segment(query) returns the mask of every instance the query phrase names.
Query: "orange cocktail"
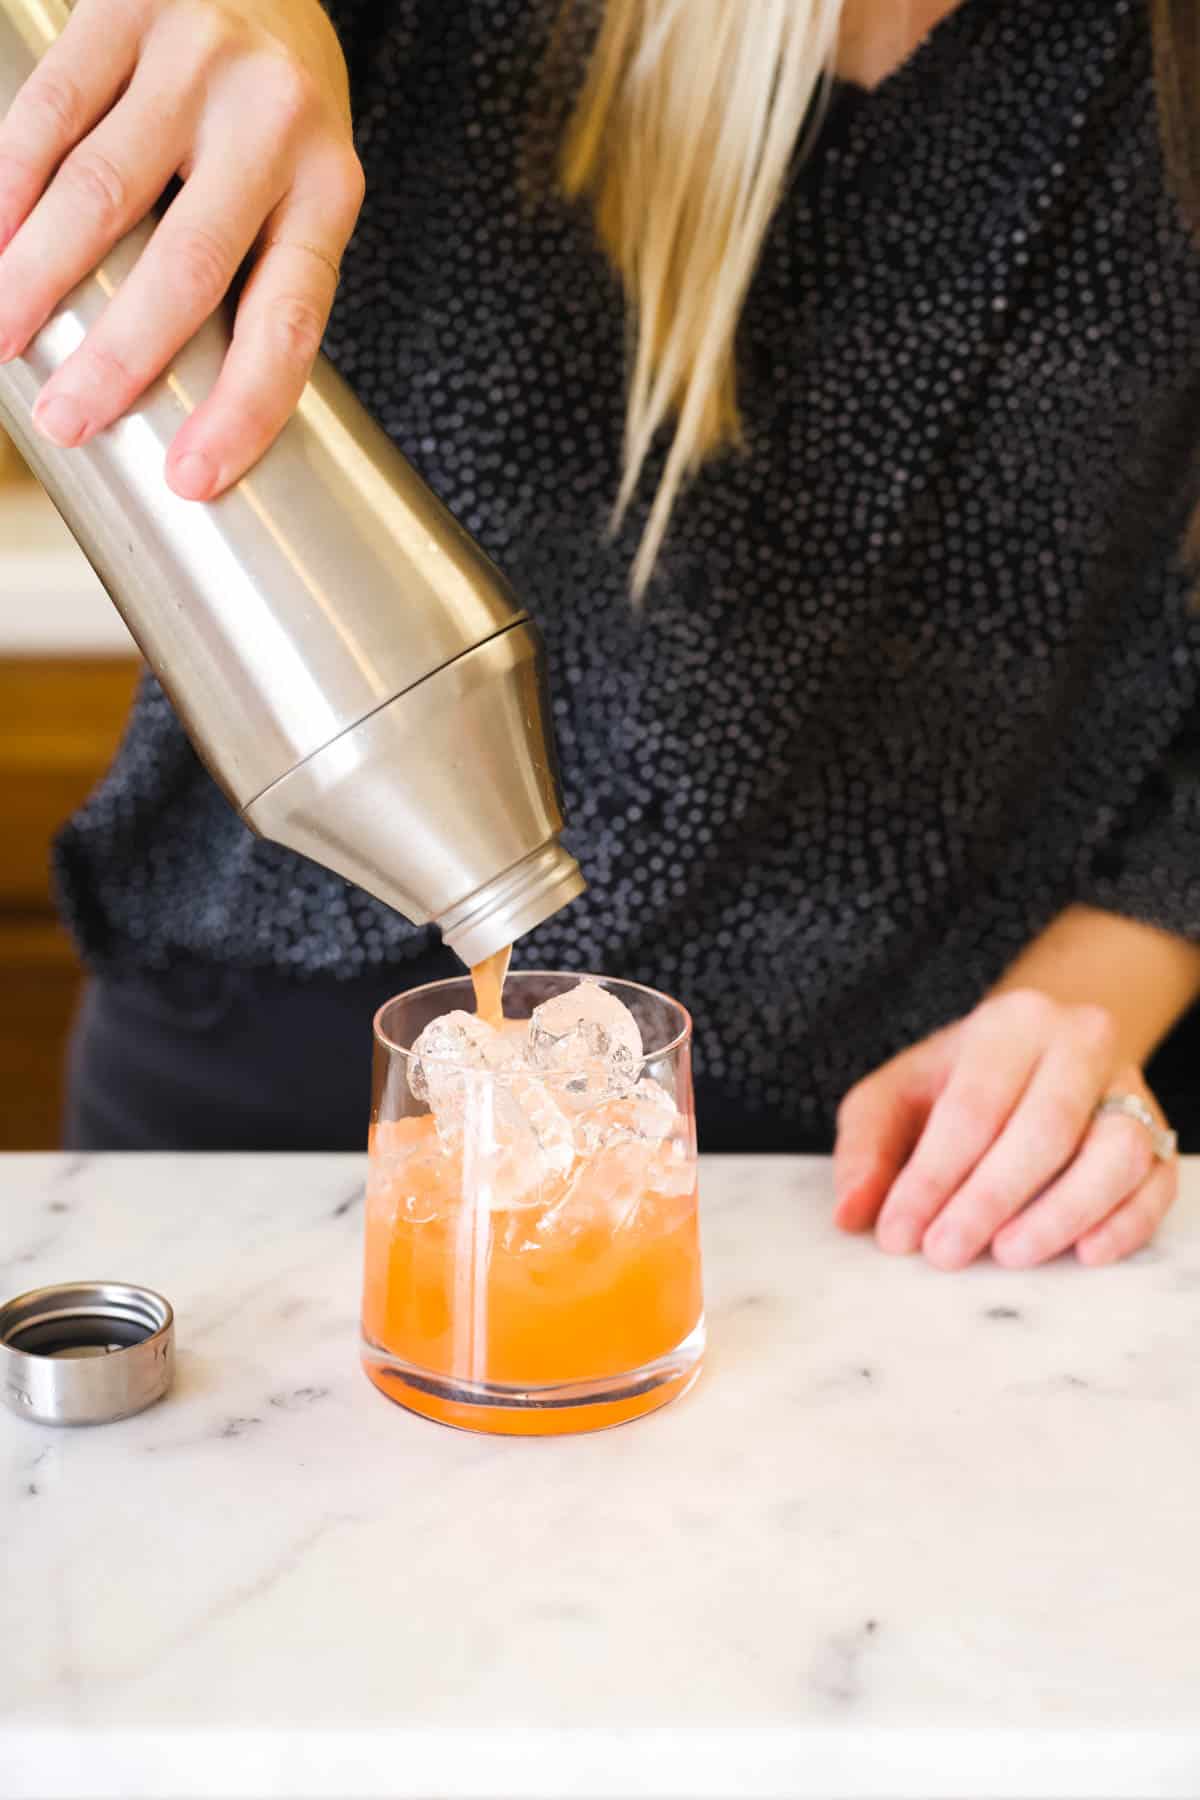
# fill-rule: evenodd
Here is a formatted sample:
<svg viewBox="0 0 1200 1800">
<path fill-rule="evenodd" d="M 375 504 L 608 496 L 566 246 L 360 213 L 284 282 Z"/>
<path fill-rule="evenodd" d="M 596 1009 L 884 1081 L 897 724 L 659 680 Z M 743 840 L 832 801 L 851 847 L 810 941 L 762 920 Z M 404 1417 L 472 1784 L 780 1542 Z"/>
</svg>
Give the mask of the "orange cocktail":
<svg viewBox="0 0 1200 1800">
<path fill-rule="evenodd" d="M 637 1417 L 682 1392 L 698 1371 L 703 1334 L 695 1149 L 685 1013 L 649 990 L 630 990 L 640 996 L 651 1055 L 620 1065 L 616 1083 L 603 1059 L 592 1058 L 582 1077 L 569 1044 L 556 1067 L 531 1069 L 518 1048 L 493 1067 L 442 1068 L 437 1083 L 410 1082 L 411 1050 L 392 1036 L 400 1020 L 382 1017 L 367 1206 L 363 1316 L 364 1364 L 375 1385 L 409 1408 L 445 1422 L 505 1433 L 544 1434 L 595 1428 Z M 545 996 L 568 992 L 575 977 L 510 976 L 508 1007 L 533 1013 Z M 437 996 L 446 1012 L 460 995 Z M 413 995 L 390 1004 L 411 1011 Z M 524 1024 L 506 1027 L 524 1041 Z"/>
</svg>

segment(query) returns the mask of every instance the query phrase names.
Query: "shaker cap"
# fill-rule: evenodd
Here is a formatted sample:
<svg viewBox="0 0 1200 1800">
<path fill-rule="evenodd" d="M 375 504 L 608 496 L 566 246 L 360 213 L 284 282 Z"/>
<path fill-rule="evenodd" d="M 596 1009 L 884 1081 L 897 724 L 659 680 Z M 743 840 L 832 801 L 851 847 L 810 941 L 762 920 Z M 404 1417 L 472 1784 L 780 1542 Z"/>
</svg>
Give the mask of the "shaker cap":
<svg viewBox="0 0 1200 1800">
<path fill-rule="evenodd" d="M 0 1394 L 11 1410 L 28 1420 L 51 1425 L 101 1424 L 132 1416 L 164 1397 L 174 1373 L 174 1316 L 170 1304 L 154 1290 L 118 1282 L 77 1282 L 44 1287 L 21 1294 L 0 1306 Z"/>
</svg>

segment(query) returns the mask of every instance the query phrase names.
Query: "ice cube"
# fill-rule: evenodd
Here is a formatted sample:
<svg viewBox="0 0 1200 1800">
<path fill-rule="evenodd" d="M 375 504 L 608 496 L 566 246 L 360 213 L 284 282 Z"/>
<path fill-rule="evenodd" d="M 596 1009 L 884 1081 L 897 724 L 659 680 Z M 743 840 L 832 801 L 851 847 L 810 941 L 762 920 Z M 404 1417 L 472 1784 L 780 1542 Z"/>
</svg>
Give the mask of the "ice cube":
<svg viewBox="0 0 1200 1800">
<path fill-rule="evenodd" d="M 602 1102 L 583 1115 L 576 1127 L 577 1148 L 584 1156 L 612 1144 L 630 1141 L 658 1145 L 672 1133 L 679 1115 L 672 1097 L 659 1083 L 648 1077 L 642 1077 L 628 1094 Z"/>
<path fill-rule="evenodd" d="M 561 1180 L 575 1162 L 575 1145 L 571 1124 L 543 1084 L 527 1072 L 504 1071 L 492 1081 L 473 1081 L 465 1087 L 462 1108 L 453 1122 L 454 1142 L 461 1148 L 464 1200 L 496 1211 L 543 1204 L 547 1187 Z"/>
<path fill-rule="evenodd" d="M 408 1078 L 413 1097 L 428 1104 L 435 1115 L 460 1109 L 462 1093 L 470 1078 L 464 1071 L 501 1069 L 513 1061 L 513 1046 L 503 1035 L 477 1016 L 463 1011 L 451 1011 L 432 1020 L 412 1044 Z"/>
<path fill-rule="evenodd" d="M 568 1172 L 575 1159 L 574 1134 L 571 1123 L 546 1084 L 532 1074 L 514 1071 L 497 1082 L 496 1135 L 517 1145 L 529 1134 L 547 1175 L 560 1176 Z"/>
<path fill-rule="evenodd" d="M 558 1198 L 537 1222 L 536 1232 L 544 1241 L 602 1225 L 611 1233 L 625 1232 L 639 1225 L 645 1204 L 658 1209 L 663 1201 L 691 1196 L 696 1186 L 695 1158 L 682 1127 L 682 1117 L 670 1093 L 649 1077 L 642 1078 L 627 1094 L 606 1100 L 574 1118 L 576 1161 Z"/>
<path fill-rule="evenodd" d="M 641 1034 L 633 1015 L 615 996 L 594 981 L 586 980 L 534 1008 L 530 1021 L 526 1059 L 540 1073 L 556 1076 L 555 1091 L 563 1105 L 578 1111 L 628 1092 L 635 1084 L 643 1053 Z"/>
<path fill-rule="evenodd" d="M 411 1117 L 378 1123 L 372 1128 L 367 1188 L 367 1210 L 389 1228 L 398 1223 L 421 1224 L 449 1215 L 457 1204 L 461 1189 L 461 1161 L 443 1149 L 431 1117 Z"/>
<path fill-rule="evenodd" d="M 696 1163 L 686 1146 L 677 1136 L 665 1141 L 660 1145 L 651 1165 L 648 1181 L 655 1194 L 665 1199 L 689 1197 L 694 1193 L 697 1178 Z"/>
<path fill-rule="evenodd" d="M 648 1172 L 656 1157 L 655 1145 L 628 1138 L 607 1143 L 579 1159 L 561 1200 L 538 1221 L 537 1231 L 544 1239 L 589 1230 L 599 1224 L 612 1233 L 627 1229 L 635 1220 L 646 1191 Z"/>
<path fill-rule="evenodd" d="M 527 1019 L 506 1018 L 502 1022 L 499 1029 L 505 1041 L 509 1043 L 515 1056 L 523 1058 L 527 1047 L 529 1024 Z"/>
<path fill-rule="evenodd" d="M 536 1204 L 544 1184 L 567 1174 L 575 1159 L 573 1128 L 549 1089 L 521 1060 L 521 1041 L 515 1033 L 498 1031 L 471 1013 L 451 1012 L 431 1022 L 414 1042 L 408 1082 L 415 1097 L 430 1105 L 442 1151 L 461 1160 L 461 1187 L 464 1200 L 497 1210 Z"/>
</svg>

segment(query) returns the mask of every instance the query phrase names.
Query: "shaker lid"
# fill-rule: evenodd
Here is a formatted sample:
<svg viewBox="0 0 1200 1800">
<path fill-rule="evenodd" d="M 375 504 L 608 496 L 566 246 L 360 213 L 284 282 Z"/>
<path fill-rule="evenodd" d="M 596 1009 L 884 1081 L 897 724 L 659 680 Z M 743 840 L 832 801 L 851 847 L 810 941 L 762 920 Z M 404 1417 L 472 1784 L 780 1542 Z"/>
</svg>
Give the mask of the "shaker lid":
<svg viewBox="0 0 1200 1800">
<path fill-rule="evenodd" d="M 55 1425 L 99 1424 L 133 1416 L 168 1392 L 174 1372 L 174 1319 L 171 1305 L 154 1290 L 118 1282 L 78 1282 L 45 1287 L 22 1294 L 0 1306 L 0 1393 L 11 1410 L 28 1420 Z"/>
</svg>

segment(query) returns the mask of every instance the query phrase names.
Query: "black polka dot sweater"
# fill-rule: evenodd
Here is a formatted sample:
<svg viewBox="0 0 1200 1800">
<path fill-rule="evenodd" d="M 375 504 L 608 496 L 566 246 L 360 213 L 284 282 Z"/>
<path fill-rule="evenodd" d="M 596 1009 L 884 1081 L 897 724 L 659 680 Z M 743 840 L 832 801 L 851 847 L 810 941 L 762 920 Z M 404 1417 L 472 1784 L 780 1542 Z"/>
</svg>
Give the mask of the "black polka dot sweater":
<svg viewBox="0 0 1200 1800">
<path fill-rule="evenodd" d="M 745 313 L 739 348 L 746 447 L 706 468 L 679 506 L 667 552 L 640 616 L 626 586 L 646 503 L 613 542 L 605 530 L 618 479 L 623 405 L 623 304 L 583 212 L 519 195 L 523 126 L 539 77 L 551 0 L 348 0 L 334 10 L 350 56 L 369 197 L 346 267 L 328 349 L 368 407 L 513 580 L 547 638 L 571 845 L 590 878 L 587 894 L 522 942 L 517 963 L 616 973 L 665 987 L 694 1009 L 700 1070 L 741 1105 L 821 1133 L 850 1081 L 900 1046 L 970 1008 L 1018 951 L 1065 905 L 1085 900 L 1200 939 L 1200 736 L 1194 730 L 1200 636 L 1178 550 L 1195 482 L 1200 390 L 1200 261 L 1167 185 L 1156 130 L 1148 20 L 1140 0 L 966 0 L 877 93 L 841 92 L 812 162 L 797 173 L 779 211 Z M 66 908 L 89 958 L 101 969 L 153 968 L 184 960 L 345 977 L 404 965 L 433 940 L 338 878 L 248 834 L 202 771 L 157 686 L 146 684 L 112 773 L 62 837 L 58 864 Z"/>
</svg>

